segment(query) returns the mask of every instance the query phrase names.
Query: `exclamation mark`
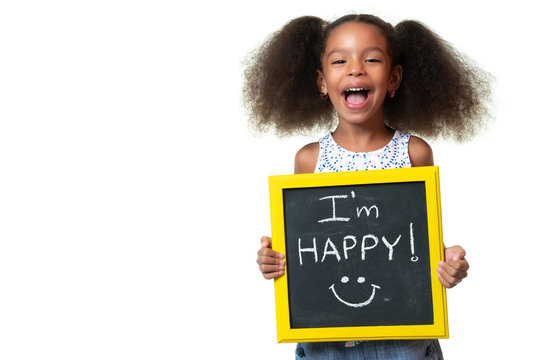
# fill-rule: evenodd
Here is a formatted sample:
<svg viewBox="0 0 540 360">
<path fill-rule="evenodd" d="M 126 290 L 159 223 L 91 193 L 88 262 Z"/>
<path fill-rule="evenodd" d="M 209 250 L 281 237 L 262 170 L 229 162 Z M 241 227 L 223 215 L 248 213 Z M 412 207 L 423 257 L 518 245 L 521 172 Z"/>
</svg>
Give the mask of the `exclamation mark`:
<svg viewBox="0 0 540 360">
<path fill-rule="evenodd" d="M 415 253 L 414 240 L 413 227 L 413 223 L 410 223 L 410 241 L 411 253 L 413 256 L 412 255 L 411 260 L 412 262 L 416 262 L 420 259 L 418 257 L 414 255 Z"/>
</svg>

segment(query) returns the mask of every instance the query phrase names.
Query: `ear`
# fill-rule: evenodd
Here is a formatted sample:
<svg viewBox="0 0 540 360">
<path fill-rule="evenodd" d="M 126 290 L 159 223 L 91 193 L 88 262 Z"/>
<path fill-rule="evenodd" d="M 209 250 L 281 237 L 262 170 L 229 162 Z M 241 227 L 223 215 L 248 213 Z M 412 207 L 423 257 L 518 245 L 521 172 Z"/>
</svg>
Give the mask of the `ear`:
<svg viewBox="0 0 540 360">
<path fill-rule="evenodd" d="M 398 90 L 402 80 L 402 66 L 400 65 L 396 65 L 392 70 L 390 74 L 389 83 L 389 91 L 394 91 Z"/>
<path fill-rule="evenodd" d="M 328 92 L 325 79 L 323 74 L 321 70 L 317 70 L 318 77 L 317 82 L 319 90 L 320 93 L 323 94 L 327 95 L 328 93 Z"/>
</svg>

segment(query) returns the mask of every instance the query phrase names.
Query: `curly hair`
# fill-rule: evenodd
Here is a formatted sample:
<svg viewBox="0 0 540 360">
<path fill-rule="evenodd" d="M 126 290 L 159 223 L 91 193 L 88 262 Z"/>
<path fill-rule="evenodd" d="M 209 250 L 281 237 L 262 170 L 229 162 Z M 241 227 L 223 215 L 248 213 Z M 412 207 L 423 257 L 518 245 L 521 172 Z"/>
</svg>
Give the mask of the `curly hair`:
<svg viewBox="0 0 540 360">
<path fill-rule="evenodd" d="M 404 21 L 394 26 L 373 15 L 361 14 L 350 14 L 329 23 L 317 17 L 305 16 L 292 20 L 266 40 L 261 47 L 248 56 L 244 77 L 243 99 L 252 127 L 261 132 L 273 130 L 279 135 L 288 135 L 322 129 L 328 130 L 335 124 L 336 118 L 334 108 L 329 100 L 321 99 L 317 82 L 317 70 L 321 70 L 321 57 L 324 52 L 327 38 L 334 29 L 347 22 L 360 22 L 376 26 L 386 38 L 393 66 L 402 65 L 403 75 L 400 87 L 393 98 L 386 98 L 383 107 L 385 122 L 392 128 L 410 132 L 429 138 L 445 137 L 463 141 L 475 135 L 489 117 L 488 103 L 491 97 L 491 76 L 480 68 L 469 58 L 459 52 L 420 22 L 411 20 Z"/>
</svg>

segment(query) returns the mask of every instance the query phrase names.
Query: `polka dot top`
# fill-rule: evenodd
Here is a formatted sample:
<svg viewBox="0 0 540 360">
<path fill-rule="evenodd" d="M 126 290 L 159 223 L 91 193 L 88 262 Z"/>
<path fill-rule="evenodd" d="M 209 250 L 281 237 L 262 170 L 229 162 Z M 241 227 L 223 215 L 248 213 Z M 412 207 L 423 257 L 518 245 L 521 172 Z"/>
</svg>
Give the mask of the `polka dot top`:
<svg viewBox="0 0 540 360">
<path fill-rule="evenodd" d="M 355 152 L 349 151 L 343 148 L 334 141 L 331 132 L 319 140 L 319 155 L 317 164 L 315 169 L 315 173 L 330 172 L 354 171 L 412 167 L 409 157 L 408 146 L 410 134 L 396 130 L 394 136 L 386 146 L 380 149 L 369 152 Z"/>
</svg>

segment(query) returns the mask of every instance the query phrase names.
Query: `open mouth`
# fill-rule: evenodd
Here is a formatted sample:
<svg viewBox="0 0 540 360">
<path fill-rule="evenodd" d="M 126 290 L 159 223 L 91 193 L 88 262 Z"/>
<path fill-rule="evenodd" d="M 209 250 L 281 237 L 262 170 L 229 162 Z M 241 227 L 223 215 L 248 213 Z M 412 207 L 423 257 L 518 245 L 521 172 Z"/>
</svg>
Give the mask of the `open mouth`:
<svg viewBox="0 0 540 360">
<path fill-rule="evenodd" d="M 367 101 L 369 92 L 369 89 L 363 88 L 352 88 L 345 90 L 344 95 L 345 101 L 350 104 L 354 105 L 358 105 L 362 104 Z"/>
</svg>

